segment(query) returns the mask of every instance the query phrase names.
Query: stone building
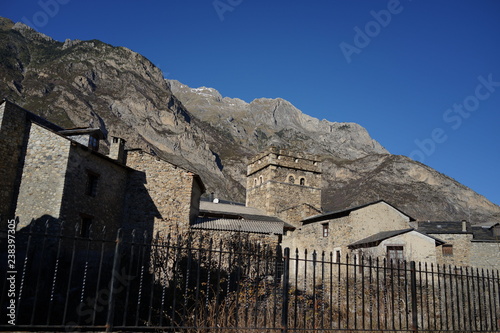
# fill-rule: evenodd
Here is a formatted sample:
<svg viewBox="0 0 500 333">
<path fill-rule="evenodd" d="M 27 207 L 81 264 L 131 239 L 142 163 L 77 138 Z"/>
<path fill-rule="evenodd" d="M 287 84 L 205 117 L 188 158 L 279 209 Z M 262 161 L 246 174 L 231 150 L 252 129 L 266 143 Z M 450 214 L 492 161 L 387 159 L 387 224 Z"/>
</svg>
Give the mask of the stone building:
<svg viewBox="0 0 500 333">
<path fill-rule="evenodd" d="M 196 230 L 209 230 L 218 235 L 225 234 L 228 238 L 235 234 L 244 233 L 262 239 L 272 240 L 292 249 L 307 250 L 310 256 L 314 252 L 331 254 L 335 260 L 345 260 L 345 256 L 360 256 L 383 259 L 400 259 L 461 266 L 475 265 L 486 268 L 499 268 L 500 240 L 494 237 L 494 226 L 476 228 L 467 223 L 448 224 L 446 228 L 435 222 L 417 222 L 415 219 L 384 200 L 380 200 L 362 205 L 332 212 L 323 212 L 321 208 L 322 181 L 321 176 L 321 160 L 316 156 L 293 152 L 273 147 L 252 158 L 247 167 L 247 191 L 246 204 L 202 202 L 198 221 L 191 227 Z M 478 258 L 487 253 L 486 258 Z"/>
<path fill-rule="evenodd" d="M 492 269 L 500 269 L 500 224 L 496 223 L 479 225 L 471 225 L 468 221 L 419 221 L 414 227 L 419 231 L 438 238 L 444 241 L 441 250 L 436 252 L 437 263 L 442 264 L 469 267 L 471 266 Z"/>
<path fill-rule="evenodd" d="M 64 129 L 8 101 L 3 101 L 0 106 L 0 229 L 5 229 L 7 220 L 17 216 L 20 229 L 37 222 L 64 221 L 66 232 L 85 237 L 106 227 L 107 235 L 115 235 L 117 228 L 147 230 L 150 234 L 158 232 L 186 233 L 193 231 L 232 238 L 243 234 L 266 243 L 281 244 L 286 247 L 331 252 L 338 258 L 351 254 L 364 254 L 376 257 L 398 258 L 456 265 L 490 268 L 500 268 L 500 224 L 473 226 L 466 222 L 418 222 L 391 204 L 382 200 L 333 212 L 323 212 L 321 206 L 322 177 L 320 159 L 316 156 L 272 147 L 250 160 L 247 169 L 247 191 L 246 204 L 235 204 L 231 202 L 199 201 L 206 188 L 198 175 L 152 154 L 136 149 L 125 150 L 125 141 L 116 137 L 110 137 L 109 155 L 104 155 L 99 143 L 106 137 L 99 128 L 84 128 Z"/>
<path fill-rule="evenodd" d="M 198 215 L 199 199 L 205 189 L 201 179 L 195 174 L 160 158 L 138 150 L 126 151 L 124 140 L 115 137 L 111 139 L 109 156 L 104 155 L 99 149 L 99 142 L 105 137 L 102 132 L 95 128 L 64 129 L 8 101 L 3 101 L 0 105 L 0 152 L 3 157 L 0 162 L 0 227 L 6 229 L 6 219 L 19 218 L 18 230 L 38 221 L 64 221 L 66 233 L 88 238 L 91 231 L 100 232 L 105 227 L 108 235 L 115 235 L 118 228 L 146 230 L 150 232 L 187 229 Z"/>
<path fill-rule="evenodd" d="M 302 153 L 294 153 L 273 147 L 252 158 L 247 167 L 247 181 L 246 206 L 253 207 L 260 209 L 269 215 L 275 215 L 297 227 L 303 218 L 321 212 L 321 190 L 322 184 L 320 159 L 316 156 Z"/>
<path fill-rule="evenodd" d="M 312 248 L 313 245 L 316 251 L 334 252 L 336 258 L 343 257 L 350 252 L 349 245 L 366 238 L 385 232 L 408 229 L 410 221 L 414 221 L 414 219 L 383 200 L 380 200 L 375 202 L 338 211 L 324 213 L 315 215 L 302 220 L 302 226 L 294 231 L 288 234 L 284 241 L 284 245 L 294 248 Z"/>
</svg>

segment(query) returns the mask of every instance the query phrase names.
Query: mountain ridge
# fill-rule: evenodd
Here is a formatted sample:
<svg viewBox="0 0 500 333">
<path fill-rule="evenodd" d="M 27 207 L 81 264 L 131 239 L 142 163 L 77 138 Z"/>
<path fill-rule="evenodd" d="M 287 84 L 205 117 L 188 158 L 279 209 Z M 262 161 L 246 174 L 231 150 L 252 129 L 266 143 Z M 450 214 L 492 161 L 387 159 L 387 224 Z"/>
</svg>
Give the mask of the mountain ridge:
<svg viewBox="0 0 500 333">
<path fill-rule="evenodd" d="M 94 126 L 127 140 L 127 147 L 145 149 L 199 174 L 205 183 L 209 193 L 214 191 L 218 197 L 244 202 L 246 163 L 250 157 L 270 146 L 276 146 L 320 155 L 323 159 L 324 186 L 323 201 L 325 210 L 339 209 L 380 199 L 385 199 L 417 219 L 445 220 L 500 221 L 500 207 L 465 186 L 427 166 L 403 156 L 392 155 L 373 139 L 363 127 L 354 123 L 340 123 L 317 119 L 303 113 L 284 99 L 257 98 L 249 103 L 237 98 L 223 97 L 216 89 L 207 87 L 191 88 L 175 80 L 165 80 L 161 70 L 143 56 L 124 47 L 116 47 L 97 40 L 58 42 L 21 24 L 15 24 L 7 19 L 0 19 L 0 95 L 64 127 Z M 109 142 L 104 142 L 103 149 L 105 154 Z"/>
</svg>

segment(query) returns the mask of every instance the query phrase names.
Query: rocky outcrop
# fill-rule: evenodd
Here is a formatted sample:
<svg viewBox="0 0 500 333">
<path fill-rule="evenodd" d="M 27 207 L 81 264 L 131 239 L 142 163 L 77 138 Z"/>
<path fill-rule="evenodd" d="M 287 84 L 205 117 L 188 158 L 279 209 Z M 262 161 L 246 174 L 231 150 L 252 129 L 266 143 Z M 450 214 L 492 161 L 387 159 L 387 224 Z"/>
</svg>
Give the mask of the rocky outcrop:
<svg viewBox="0 0 500 333">
<path fill-rule="evenodd" d="M 313 118 L 303 113 L 289 102 L 280 98 L 275 99 L 263 98 L 256 99 L 249 103 L 237 98 L 222 97 L 218 91 L 212 88 L 191 88 L 175 80 L 168 80 L 172 92 L 181 100 L 183 104 L 193 115 L 215 127 L 228 132 L 235 140 L 240 141 L 257 151 L 269 146 L 287 147 L 315 154 L 325 154 L 344 159 L 356 159 L 372 154 L 389 154 L 386 150 L 377 142 L 370 137 L 366 129 L 355 123 L 341 123 Z"/>
<path fill-rule="evenodd" d="M 323 194 L 324 209 L 329 211 L 363 204 L 380 199 L 386 200 L 416 219 L 421 220 L 438 220 L 442 221 L 466 219 L 474 224 L 486 221 L 500 221 L 500 208 L 475 192 L 451 178 L 421 163 L 416 162 L 405 156 L 393 155 L 374 155 L 354 160 L 335 160 L 328 158 L 324 160 L 323 165 L 324 179 L 326 183 Z"/>
<path fill-rule="evenodd" d="M 96 40 L 58 42 L 22 24 L 0 18 L 0 95 L 64 127 L 94 126 L 127 140 L 127 147 L 145 149 L 199 174 L 210 192 L 227 199 L 243 201 L 247 159 L 272 145 L 320 155 L 323 159 L 324 184 L 323 205 L 326 210 L 341 208 L 383 198 L 418 219 L 439 219 L 500 220 L 500 208 L 481 196 L 450 178 L 424 165 L 402 156 L 391 155 L 358 124 L 330 122 L 308 116 L 283 99 L 257 99 L 249 103 L 240 99 L 224 97 L 212 87 L 191 88 L 177 81 L 164 79 L 161 70 L 144 57 L 124 47 L 115 47 Z"/>
</svg>

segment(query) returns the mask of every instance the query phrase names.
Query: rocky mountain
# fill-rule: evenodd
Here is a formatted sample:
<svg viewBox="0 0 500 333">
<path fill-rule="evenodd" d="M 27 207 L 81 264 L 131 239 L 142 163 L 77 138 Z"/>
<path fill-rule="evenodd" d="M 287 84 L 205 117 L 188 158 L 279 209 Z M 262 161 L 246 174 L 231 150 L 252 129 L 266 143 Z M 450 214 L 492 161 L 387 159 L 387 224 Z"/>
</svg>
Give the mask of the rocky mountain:
<svg viewBox="0 0 500 333">
<path fill-rule="evenodd" d="M 249 103 L 236 98 L 223 97 L 213 88 L 191 88 L 175 80 L 165 80 L 160 70 L 144 57 L 124 47 L 115 47 L 96 40 L 86 41 L 68 40 L 63 43 L 41 34 L 22 24 L 0 18 L 0 95 L 58 124 L 69 128 L 92 125 L 126 139 L 128 147 L 150 150 L 174 163 L 194 171 L 201 176 L 209 192 L 214 192 L 221 198 L 244 201 L 244 180 L 248 158 L 271 145 L 313 153 L 323 156 L 324 186 L 324 210 L 333 210 L 384 198 L 417 219 L 448 220 L 468 219 L 473 222 L 500 220 L 500 207 L 450 178 L 422 164 L 403 156 L 391 155 L 359 125 L 354 123 L 339 123 L 316 119 L 305 114 L 283 99 L 257 99 Z"/>
</svg>

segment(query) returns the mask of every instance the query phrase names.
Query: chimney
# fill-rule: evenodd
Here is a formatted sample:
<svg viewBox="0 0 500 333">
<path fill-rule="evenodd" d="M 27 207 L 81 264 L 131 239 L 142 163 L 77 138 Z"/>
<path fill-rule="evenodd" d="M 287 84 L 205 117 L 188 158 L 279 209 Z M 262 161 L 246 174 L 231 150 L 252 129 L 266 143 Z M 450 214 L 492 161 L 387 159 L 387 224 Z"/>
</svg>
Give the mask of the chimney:
<svg viewBox="0 0 500 333">
<path fill-rule="evenodd" d="M 462 220 L 462 232 L 467 232 L 467 222 L 466 220 Z"/>
<path fill-rule="evenodd" d="M 113 159 L 114 159 L 123 164 L 126 164 L 126 156 L 124 148 L 125 148 L 125 142 L 127 142 L 123 139 L 118 137 L 112 136 L 109 155 L 108 156 Z"/>
</svg>

